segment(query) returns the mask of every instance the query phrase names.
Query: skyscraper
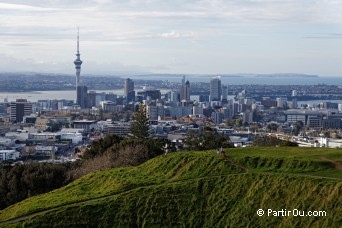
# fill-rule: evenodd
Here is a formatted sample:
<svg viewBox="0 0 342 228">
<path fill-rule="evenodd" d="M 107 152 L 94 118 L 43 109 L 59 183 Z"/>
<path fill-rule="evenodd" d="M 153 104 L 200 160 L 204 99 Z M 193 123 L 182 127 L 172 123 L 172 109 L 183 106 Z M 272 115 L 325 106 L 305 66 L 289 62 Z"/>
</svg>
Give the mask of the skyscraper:
<svg viewBox="0 0 342 228">
<path fill-rule="evenodd" d="M 222 101 L 227 101 L 228 97 L 228 87 L 226 86 L 222 86 Z"/>
<path fill-rule="evenodd" d="M 221 83 L 221 78 L 220 76 L 216 76 L 211 79 L 210 86 L 210 101 L 220 101 L 221 99 L 222 92 Z"/>
<path fill-rule="evenodd" d="M 126 96 L 127 102 L 130 102 L 135 100 L 134 82 L 134 81 L 129 78 L 127 78 L 126 80 L 125 78 L 124 85 L 124 95 Z"/>
<path fill-rule="evenodd" d="M 80 89 L 77 87 L 81 86 L 80 81 L 80 75 L 82 62 L 80 58 L 79 47 L 79 31 L 78 29 L 77 40 L 77 50 L 76 57 L 77 57 L 75 61 L 74 61 L 76 72 L 76 92 L 77 98 L 76 103 L 79 105 L 81 105 L 81 99 L 78 95 L 82 93 L 79 93 L 80 90 L 84 90 L 85 89 Z"/>
<path fill-rule="evenodd" d="M 83 86 L 81 85 L 77 87 L 77 104 L 82 108 L 86 108 L 90 107 L 88 105 L 88 95 L 87 86 Z"/>
<path fill-rule="evenodd" d="M 189 101 L 190 99 L 190 85 L 189 81 L 185 81 L 187 82 L 184 84 L 182 84 L 180 91 L 180 101 L 184 101 L 182 100 Z"/>
</svg>

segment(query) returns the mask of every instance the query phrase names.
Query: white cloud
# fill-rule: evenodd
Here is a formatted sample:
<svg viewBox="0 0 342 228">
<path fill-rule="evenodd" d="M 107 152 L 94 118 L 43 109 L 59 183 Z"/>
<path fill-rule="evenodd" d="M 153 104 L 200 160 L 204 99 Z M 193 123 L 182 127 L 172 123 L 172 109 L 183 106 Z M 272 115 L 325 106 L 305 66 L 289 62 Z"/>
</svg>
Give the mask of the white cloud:
<svg viewBox="0 0 342 228">
<path fill-rule="evenodd" d="M 0 10 L 10 10 L 31 11 L 41 11 L 58 10 L 54 8 L 46 8 L 34 6 L 27 5 L 21 4 L 17 4 L 1 3 L 0 1 Z"/>
<path fill-rule="evenodd" d="M 194 38 L 195 36 L 194 32 L 181 32 L 171 31 L 169 32 L 161 33 L 160 36 L 164 38 L 172 38 L 176 39 L 185 38 Z"/>
</svg>

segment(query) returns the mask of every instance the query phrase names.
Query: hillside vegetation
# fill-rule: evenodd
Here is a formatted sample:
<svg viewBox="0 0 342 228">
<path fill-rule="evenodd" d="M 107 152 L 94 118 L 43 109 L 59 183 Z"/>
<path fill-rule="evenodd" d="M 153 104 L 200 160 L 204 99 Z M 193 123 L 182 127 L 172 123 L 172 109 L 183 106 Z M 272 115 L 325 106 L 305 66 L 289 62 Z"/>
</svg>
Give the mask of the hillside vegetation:
<svg viewBox="0 0 342 228">
<path fill-rule="evenodd" d="M 288 227 L 295 226 L 338 227 L 342 225 L 342 199 L 341 195 L 342 185 L 342 174 L 338 167 L 342 160 L 342 154 L 339 150 L 306 148 L 243 148 L 239 149 L 229 149 L 227 158 L 221 157 L 212 151 L 202 152 L 182 152 L 159 156 L 136 167 L 130 167 L 107 170 L 92 173 L 81 178 L 64 187 L 42 195 L 32 197 L 0 211 L 0 226 L 25 226 L 29 227 L 50 226 L 131 226 L 152 227 L 157 226 L 180 227 L 222 227 L 226 226 L 239 227 L 253 226 Z M 314 211 L 323 210 L 327 212 L 327 217 L 285 217 L 265 216 L 259 217 L 256 213 L 259 208 L 278 210 L 285 209 L 289 210 L 296 209 L 304 211 Z"/>
</svg>

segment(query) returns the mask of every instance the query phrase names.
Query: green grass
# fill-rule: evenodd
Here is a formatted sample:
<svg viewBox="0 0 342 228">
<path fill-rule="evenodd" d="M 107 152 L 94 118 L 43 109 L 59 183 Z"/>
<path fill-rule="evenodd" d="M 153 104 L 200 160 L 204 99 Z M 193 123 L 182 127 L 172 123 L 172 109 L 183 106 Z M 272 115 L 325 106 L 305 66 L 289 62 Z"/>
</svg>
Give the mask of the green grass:
<svg viewBox="0 0 342 228">
<path fill-rule="evenodd" d="M 213 151 L 205 152 L 181 152 L 155 158 L 137 167 L 131 167 L 101 171 L 90 174 L 64 187 L 42 195 L 32 197 L 0 211 L 0 222 L 49 209 L 55 209 L 28 219 L 22 223 L 12 224 L 14 226 L 77 226 L 81 225 L 96 226 L 143 226 L 147 227 L 160 226 L 181 226 L 185 227 L 192 226 L 242 226 L 302 226 L 332 227 L 342 225 L 341 211 L 342 199 L 341 195 L 342 185 L 342 180 L 310 177 L 314 176 L 342 178 L 341 171 L 336 170 L 330 163 L 321 159 L 322 157 L 338 162 L 342 161 L 342 152 L 337 149 L 293 148 L 254 148 L 227 149 L 229 157 L 233 162 L 216 155 Z M 258 208 L 314 210 L 325 210 L 330 213 L 325 218 L 272 217 L 260 217 L 255 215 Z M 96 199 L 89 202 L 84 201 Z M 106 198 L 100 197 L 111 196 Z"/>
<path fill-rule="evenodd" d="M 342 149 L 315 148 L 295 147 L 280 147 L 276 148 L 268 147 L 248 147 L 244 148 L 233 148 L 225 150 L 234 157 L 240 158 L 247 157 L 251 157 L 274 158 L 284 158 L 300 160 L 321 161 L 320 157 L 325 157 L 337 161 L 342 162 Z"/>
<path fill-rule="evenodd" d="M 29 227 L 62 225 L 67 226 L 83 225 L 94 226 L 116 226 L 120 227 L 137 226 L 151 227 L 155 226 L 184 227 L 211 227 L 215 226 L 222 227 L 226 226 L 243 227 L 257 225 L 262 227 L 295 226 L 338 227 L 342 221 L 340 207 L 342 200 L 340 196 L 342 185 L 330 182 L 324 183 L 316 179 L 305 179 L 298 177 L 288 177 L 284 175 L 250 174 L 251 175 L 238 174 L 229 176 L 219 176 L 158 185 L 141 187 L 118 195 L 109 199 L 88 203 L 83 203 L 67 206 L 55 212 L 45 214 L 17 225 L 24 225 Z M 271 217 L 258 217 L 255 212 L 260 208 L 278 210 L 285 209 L 289 210 L 295 209 L 308 211 L 313 210 L 323 210 L 328 212 L 327 217 L 316 218 L 312 217 L 291 217 L 287 218 Z"/>
</svg>

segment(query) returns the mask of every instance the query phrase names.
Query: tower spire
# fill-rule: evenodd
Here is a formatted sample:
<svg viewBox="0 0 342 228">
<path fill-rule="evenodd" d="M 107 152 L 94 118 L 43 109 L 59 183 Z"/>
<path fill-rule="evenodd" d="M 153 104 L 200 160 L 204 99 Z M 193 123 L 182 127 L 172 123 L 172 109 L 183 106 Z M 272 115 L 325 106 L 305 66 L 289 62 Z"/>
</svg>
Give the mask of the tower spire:
<svg viewBox="0 0 342 228">
<path fill-rule="evenodd" d="M 78 26 L 77 40 L 77 54 L 79 54 L 79 28 Z"/>
</svg>

